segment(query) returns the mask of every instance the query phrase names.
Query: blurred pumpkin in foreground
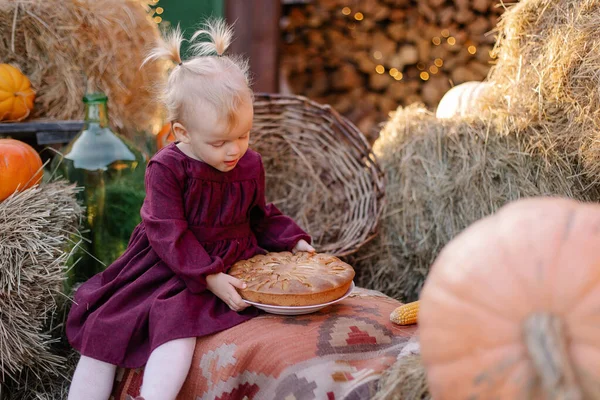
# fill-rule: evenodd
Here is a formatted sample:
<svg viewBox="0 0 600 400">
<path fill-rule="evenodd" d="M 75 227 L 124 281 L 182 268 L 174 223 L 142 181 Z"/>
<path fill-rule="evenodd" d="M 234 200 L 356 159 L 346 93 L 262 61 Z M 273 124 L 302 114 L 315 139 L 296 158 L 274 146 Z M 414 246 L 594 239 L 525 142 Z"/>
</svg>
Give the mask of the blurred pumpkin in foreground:
<svg viewBox="0 0 600 400">
<path fill-rule="evenodd" d="M 540 399 L 586 400 L 600 399 L 600 205 L 555 198 L 535 198 L 517 201 L 499 210 L 496 214 L 476 222 L 447 244 L 433 265 L 420 296 L 419 337 L 423 362 L 426 368 L 431 397 L 438 400 L 479 399 Z"/>
</svg>

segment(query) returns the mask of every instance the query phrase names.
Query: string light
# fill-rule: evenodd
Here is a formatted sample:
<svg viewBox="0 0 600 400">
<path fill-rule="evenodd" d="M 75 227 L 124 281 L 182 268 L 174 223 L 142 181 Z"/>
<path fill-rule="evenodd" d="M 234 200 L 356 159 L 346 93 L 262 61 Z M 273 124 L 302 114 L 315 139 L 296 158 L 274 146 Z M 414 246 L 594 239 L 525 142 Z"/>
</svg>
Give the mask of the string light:
<svg viewBox="0 0 600 400">
<path fill-rule="evenodd" d="M 423 81 L 427 81 L 429 78 L 429 73 L 428 73 L 424 71 L 420 73 L 420 77 Z"/>
<path fill-rule="evenodd" d="M 354 23 L 350 23 L 347 25 L 350 30 L 352 30 L 356 28 L 356 24 Z"/>
<path fill-rule="evenodd" d="M 439 71 L 438 67 L 434 65 L 433 65 L 431 66 L 430 66 L 429 70 L 431 73 L 432 74 L 437 74 Z"/>
<path fill-rule="evenodd" d="M 452 46 L 456 44 L 456 39 L 453 37 L 449 37 L 447 40 L 448 44 L 450 44 Z"/>
<path fill-rule="evenodd" d="M 153 11 L 153 13 L 149 15 L 150 19 L 148 20 L 153 21 L 157 24 L 159 24 L 163 22 L 163 18 L 158 15 L 163 14 L 165 8 L 161 7 L 156 7 Z M 159 2 L 159 0 L 150 0 L 150 4 L 154 6 L 156 6 Z M 154 15 L 154 17 L 151 16 Z"/>
<path fill-rule="evenodd" d="M 468 47 L 468 52 L 473 55 L 475 54 L 477 50 L 475 46 L 472 45 Z"/>
<path fill-rule="evenodd" d="M 441 39 L 439 37 L 435 37 L 431 39 L 433 40 L 432 41 L 435 46 L 436 44 L 436 46 L 441 44 Z"/>
<path fill-rule="evenodd" d="M 394 77 L 395 80 L 399 80 L 398 81 L 403 79 L 403 74 L 400 72 L 398 72 Z"/>
<path fill-rule="evenodd" d="M 346 15 L 350 15 L 351 13 L 351 9 L 348 7 L 344 7 L 342 10 L 342 14 Z"/>
<path fill-rule="evenodd" d="M 440 58 L 436 58 L 438 59 L 435 59 L 434 63 L 436 67 L 441 68 L 443 65 L 443 60 Z"/>
<path fill-rule="evenodd" d="M 378 60 L 380 60 L 382 57 L 382 52 L 380 51 L 376 51 L 373 53 L 373 57 Z"/>
<path fill-rule="evenodd" d="M 445 29 L 441 31 L 441 35 L 446 38 L 450 36 L 449 30 L 447 29 Z"/>
<path fill-rule="evenodd" d="M 355 13 L 354 18 L 358 21 L 360 21 L 364 19 L 364 15 L 360 12 L 356 12 L 358 13 Z"/>
<path fill-rule="evenodd" d="M 397 68 L 392 68 L 389 70 L 389 74 L 393 77 L 395 77 L 399 72 Z"/>
<path fill-rule="evenodd" d="M 377 64 L 376 69 L 375 69 L 378 74 L 382 74 L 385 73 L 385 67 L 382 65 L 378 65 Z"/>
<path fill-rule="evenodd" d="M 422 71 L 423 70 L 425 69 L 425 64 L 421 62 L 417 64 L 417 68 Z"/>
</svg>

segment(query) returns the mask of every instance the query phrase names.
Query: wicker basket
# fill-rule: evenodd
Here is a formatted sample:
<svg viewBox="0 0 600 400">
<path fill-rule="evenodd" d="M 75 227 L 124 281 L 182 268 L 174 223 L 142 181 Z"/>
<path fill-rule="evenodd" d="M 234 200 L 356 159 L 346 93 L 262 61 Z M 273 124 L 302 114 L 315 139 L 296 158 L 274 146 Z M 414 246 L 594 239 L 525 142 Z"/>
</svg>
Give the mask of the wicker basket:
<svg viewBox="0 0 600 400">
<path fill-rule="evenodd" d="M 256 94 L 255 111 L 252 139 L 252 147 L 262 154 L 267 176 L 267 200 L 275 203 L 281 211 L 294 218 L 312 237 L 317 251 L 343 256 L 356 252 L 360 247 L 374 237 L 384 202 L 384 180 L 383 173 L 364 135 L 351 123 L 327 105 L 320 105 L 306 98 L 298 96 L 273 94 Z"/>
</svg>

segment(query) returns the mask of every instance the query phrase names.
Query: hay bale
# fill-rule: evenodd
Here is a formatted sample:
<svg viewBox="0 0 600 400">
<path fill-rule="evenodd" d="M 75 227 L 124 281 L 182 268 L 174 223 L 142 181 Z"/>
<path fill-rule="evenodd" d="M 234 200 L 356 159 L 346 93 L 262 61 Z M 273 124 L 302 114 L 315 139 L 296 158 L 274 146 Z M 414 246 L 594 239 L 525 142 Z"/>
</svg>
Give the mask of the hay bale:
<svg viewBox="0 0 600 400">
<path fill-rule="evenodd" d="M 426 370 L 422 363 L 420 354 L 412 354 L 400 357 L 384 374 L 379 381 L 377 394 L 371 400 L 430 400 L 431 398 L 428 389 Z"/>
<path fill-rule="evenodd" d="M 570 161 L 552 150 L 552 144 L 532 135 L 503 135 L 496 132 L 495 125 L 479 120 L 450 119 L 441 121 L 421 106 L 415 105 L 404 109 L 399 107 L 384 127 L 379 138 L 374 145 L 374 150 L 386 174 L 386 191 L 387 207 L 382 218 L 380 234 L 377 240 L 366 246 L 351 261 L 356 267 L 358 285 L 378 290 L 406 302 L 416 299 L 431 265 L 443 246 L 471 223 L 494 212 L 509 201 L 524 197 L 542 195 L 558 195 L 585 200 L 591 195 Z"/>
<path fill-rule="evenodd" d="M 64 358 L 52 352 L 50 347 L 59 340 L 62 327 L 54 324 L 53 314 L 57 312 L 58 301 L 65 299 L 62 293 L 68 255 L 65 249 L 77 230 L 82 211 L 76 200 L 76 188 L 63 182 L 52 182 L 17 193 L 0 203 L 0 376 L 2 380 L 19 381 L 24 368 L 31 370 L 30 383 L 38 376 L 57 373 L 64 365 Z"/>
<path fill-rule="evenodd" d="M 153 100 L 152 88 L 165 80 L 164 63 L 151 63 L 139 69 L 148 48 L 154 44 L 159 35 L 158 26 L 149 18 L 147 2 L 142 0 L 86 0 L 72 1 L 50 0 L 0 0 L 0 58 L 3 63 L 9 63 L 19 67 L 29 78 L 37 94 L 32 118 L 69 119 L 83 119 L 83 108 L 82 97 L 88 85 L 104 91 L 109 97 L 111 123 L 123 133 L 131 137 L 138 131 L 160 125 L 160 105 Z"/>
<path fill-rule="evenodd" d="M 45 371 L 39 371 L 29 367 L 24 369 L 20 375 L 19 381 L 8 381 L 4 387 L 4 390 L 0 389 L 0 391 L 5 397 L 0 396 L 1 400 L 67 400 L 71 380 L 80 357 L 79 353 L 73 350 L 68 352 L 61 348 L 60 353 L 64 360 L 61 368 L 52 373 Z"/>
<path fill-rule="evenodd" d="M 488 79 L 496 84 L 496 91 L 490 94 L 483 106 L 493 109 L 492 113 L 503 118 L 503 124 L 510 123 L 513 131 L 525 130 L 539 134 L 547 134 L 555 146 L 584 165 L 584 173 L 596 184 L 600 179 L 600 88 L 600 23 L 600 0 L 521 0 L 503 14 L 497 28 L 499 35 L 494 51 L 497 57 L 497 63 L 490 72 Z"/>
</svg>

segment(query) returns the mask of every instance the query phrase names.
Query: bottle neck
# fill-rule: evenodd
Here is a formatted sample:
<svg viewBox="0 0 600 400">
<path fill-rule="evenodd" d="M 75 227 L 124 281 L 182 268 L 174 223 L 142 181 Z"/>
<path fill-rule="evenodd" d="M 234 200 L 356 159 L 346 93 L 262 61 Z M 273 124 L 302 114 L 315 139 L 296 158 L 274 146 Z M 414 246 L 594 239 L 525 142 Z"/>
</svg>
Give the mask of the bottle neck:
<svg viewBox="0 0 600 400">
<path fill-rule="evenodd" d="M 98 127 L 103 128 L 108 127 L 108 122 L 107 107 L 105 102 L 90 102 L 85 105 L 85 125 L 88 127 Z"/>
</svg>

